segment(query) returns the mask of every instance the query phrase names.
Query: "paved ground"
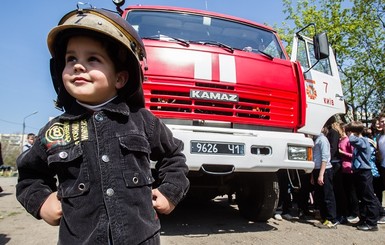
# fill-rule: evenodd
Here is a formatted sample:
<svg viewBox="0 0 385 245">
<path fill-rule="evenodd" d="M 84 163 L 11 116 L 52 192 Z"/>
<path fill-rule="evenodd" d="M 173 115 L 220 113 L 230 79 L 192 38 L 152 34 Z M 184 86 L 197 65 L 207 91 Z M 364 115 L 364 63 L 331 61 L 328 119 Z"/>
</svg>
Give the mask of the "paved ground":
<svg viewBox="0 0 385 245">
<path fill-rule="evenodd" d="M 216 245 L 239 244 L 245 245 L 264 244 L 274 244 L 295 245 L 306 244 L 319 245 L 323 244 L 352 245 L 375 245 L 385 244 L 385 224 L 381 227 L 379 232 L 361 232 L 351 226 L 341 225 L 336 229 L 330 230 L 320 229 L 313 226 L 315 220 L 303 221 L 296 220 L 292 221 L 278 221 L 271 219 L 264 223 L 253 223 L 245 220 L 239 216 L 236 206 L 227 204 L 226 200 L 219 198 L 206 205 L 195 206 L 187 205 L 180 206 L 170 215 L 161 217 L 162 223 L 161 240 L 163 245 Z M 4 190 L 0 195 L 0 245 L 44 245 L 57 244 L 57 227 L 48 226 L 44 221 L 36 220 L 28 214 L 24 210 L 17 201 L 14 194 L 15 190 L 16 178 L 12 177 L 0 177 L 0 185 Z"/>
</svg>

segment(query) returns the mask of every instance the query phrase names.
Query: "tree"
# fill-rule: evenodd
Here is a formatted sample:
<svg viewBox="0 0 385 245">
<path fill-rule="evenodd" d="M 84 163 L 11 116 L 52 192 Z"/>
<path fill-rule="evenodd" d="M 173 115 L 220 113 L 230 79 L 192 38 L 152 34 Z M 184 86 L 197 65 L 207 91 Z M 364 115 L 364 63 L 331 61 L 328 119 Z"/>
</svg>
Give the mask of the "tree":
<svg viewBox="0 0 385 245">
<path fill-rule="evenodd" d="M 377 114 L 380 110 L 384 110 L 385 102 L 383 99 L 385 94 L 385 69 L 383 69 L 385 62 L 383 51 L 385 47 L 385 0 L 355 0 L 351 2 L 339 0 L 320 0 L 322 1 L 309 0 L 295 1 L 295 5 L 292 0 L 283 0 L 284 12 L 287 15 L 286 20 L 291 20 L 295 26 L 294 30 L 290 28 L 284 22 L 282 28 L 277 28 L 283 40 L 290 44 L 294 31 L 297 30 L 310 23 L 315 23 L 318 31 L 323 31 L 327 32 L 329 41 L 335 53 L 342 81 L 345 96 L 345 100 L 354 117 L 354 120 L 368 120 L 371 113 Z M 311 36 L 315 34 L 310 28 L 305 34 Z"/>
</svg>

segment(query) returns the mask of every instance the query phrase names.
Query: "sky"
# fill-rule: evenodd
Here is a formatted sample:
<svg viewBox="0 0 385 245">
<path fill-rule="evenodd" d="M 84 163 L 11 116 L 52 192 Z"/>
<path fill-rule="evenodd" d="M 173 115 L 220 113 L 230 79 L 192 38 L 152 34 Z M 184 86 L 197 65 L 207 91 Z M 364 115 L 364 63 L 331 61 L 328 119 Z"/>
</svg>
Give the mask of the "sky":
<svg viewBox="0 0 385 245">
<path fill-rule="evenodd" d="M 53 1 L 45 0 L 22 0 L 14 1 L 6 0 L 1 2 L 0 20 L 0 134 L 17 134 L 23 131 L 23 121 L 25 125 L 25 133 L 37 133 L 48 121 L 50 117 L 58 116 L 62 113 L 55 108 L 53 102 L 56 98 L 56 94 L 52 84 L 49 68 L 50 55 L 47 48 L 46 39 L 49 32 L 65 14 L 75 9 L 79 1 L 71 0 L 57 0 Z M 130 5 L 162 5 L 201 9 L 240 17 L 264 24 L 281 26 L 285 16 L 283 12 L 282 0 L 273 0 L 267 1 L 255 0 L 133 0 L 126 0 L 124 7 Z M 111 0 L 82 0 L 98 8 L 116 9 Z"/>
</svg>

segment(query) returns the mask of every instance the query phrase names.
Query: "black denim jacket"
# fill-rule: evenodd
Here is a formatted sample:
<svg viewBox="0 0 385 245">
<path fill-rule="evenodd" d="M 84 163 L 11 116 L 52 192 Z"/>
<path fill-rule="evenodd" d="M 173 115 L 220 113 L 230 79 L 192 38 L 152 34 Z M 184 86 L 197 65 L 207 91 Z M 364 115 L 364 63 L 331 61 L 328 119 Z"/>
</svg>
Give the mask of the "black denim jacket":
<svg viewBox="0 0 385 245">
<path fill-rule="evenodd" d="M 156 211 L 152 208 L 152 188 L 155 178 L 159 179 L 159 189 L 175 206 L 184 198 L 190 184 L 186 177 L 188 170 L 182 150 L 183 143 L 172 136 L 171 131 L 157 118 L 146 109 L 130 110 L 126 103 L 116 100 L 109 103 L 100 112 L 90 112 L 77 105 L 72 109 L 72 113 L 67 112 L 51 121 L 39 132 L 34 145 L 29 151 L 21 155 L 17 160 L 19 175 L 16 194 L 19 202 L 35 217 L 39 219 L 39 209 L 50 193 L 57 191 L 62 204 L 63 214 L 60 223 L 59 244 L 109 244 L 138 244 L 150 238 L 160 230 L 160 225 Z M 151 174 L 150 160 L 156 161 L 156 177 Z"/>
</svg>

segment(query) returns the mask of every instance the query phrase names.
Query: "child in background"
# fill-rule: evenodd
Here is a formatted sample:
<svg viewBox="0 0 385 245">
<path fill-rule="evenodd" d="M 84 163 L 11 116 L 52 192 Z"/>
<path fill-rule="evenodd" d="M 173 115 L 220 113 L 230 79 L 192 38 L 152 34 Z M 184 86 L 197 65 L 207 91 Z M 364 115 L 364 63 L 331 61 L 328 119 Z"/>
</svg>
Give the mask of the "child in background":
<svg viewBox="0 0 385 245">
<path fill-rule="evenodd" d="M 34 143 L 35 138 L 35 134 L 33 133 L 28 133 L 27 137 L 27 141 L 26 144 L 23 145 L 23 150 L 22 150 L 23 152 L 29 150 L 32 146 Z"/>
<path fill-rule="evenodd" d="M 349 139 L 346 133 L 346 124 L 342 124 L 341 126 L 342 130 L 343 128 L 341 137 L 339 141 L 339 151 L 341 158 L 341 164 L 342 182 L 344 186 L 347 204 L 346 207 L 348 216 L 346 220 L 350 223 L 355 223 L 359 222 L 359 203 L 355 187 L 353 176 L 352 163 L 353 151 L 354 149 L 350 143 Z"/>
<path fill-rule="evenodd" d="M 315 194 L 315 200 L 319 207 L 321 218 L 321 223 L 315 225 L 320 228 L 336 228 L 338 224 L 336 217 L 336 205 L 333 187 L 333 178 L 334 174 L 331 162 L 330 143 L 326 137 L 328 130 L 326 126 L 324 126 L 321 132 L 315 139 L 313 151 L 313 158 L 315 165 L 312 174 L 311 182 L 314 186 Z"/>
<path fill-rule="evenodd" d="M 368 141 L 370 145 L 371 153 L 370 161 L 372 176 L 373 174 L 373 186 L 375 195 L 378 200 L 380 205 L 379 210 L 380 210 L 379 214 L 379 218 L 377 222 L 379 224 L 384 224 L 385 222 L 385 211 L 381 204 L 382 203 L 383 195 L 383 185 L 382 181 L 377 164 L 377 145 L 375 140 L 374 142 L 372 130 L 371 128 L 364 128 L 364 130 L 362 134 Z"/>
<path fill-rule="evenodd" d="M 352 166 L 355 186 L 357 191 L 358 198 L 360 202 L 360 221 L 357 225 L 357 230 L 368 231 L 378 231 L 377 221 L 379 217 L 379 211 L 380 204 L 374 193 L 373 184 L 373 178 L 370 161 L 372 155 L 372 151 L 368 139 L 362 136 L 364 128 L 362 122 L 357 122 L 355 121 L 348 124 L 346 128 L 347 134 L 349 136 L 349 140 L 354 149 L 352 162 Z"/>
<path fill-rule="evenodd" d="M 376 123 L 376 132 L 379 132 L 376 136 L 377 148 L 377 159 L 376 157 L 377 162 L 377 166 L 380 174 L 380 178 L 382 181 L 382 188 L 385 188 L 385 113 L 381 113 L 378 117 L 378 126 Z M 379 223 L 385 223 L 385 220 L 379 220 Z"/>
<path fill-rule="evenodd" d="M 48 35 L 48 46 L 52 56 L 51 72 L 55 89 L 58 95 L 57 105 L 65 110 L 63 114 L 50 121 L 39 133 L 33 146 L 19 157 L 18 162 L 19 178 L 17 186 L 17 199 L 35 218 L 41 218 L 51 225 L 60 225 L 58 244 L 160 244 L 160 223 L 157 213 L 169 214 L 186 194 L 190 183 L 186 177 L 188 170 L 182 150 L 183 143 L 172 136 L 171 131 L 157 118 L 144 108 L 144 98 L 142 88 L 143 73 L 139 62 L 145 55 L 144 46 L 136 32 L 124 19 L 110 11 L 94 9 L 80 9 L 68 13 Z M 150 160 L 155 162 L 155 176 L 152 175 Z"/>
</svg>

